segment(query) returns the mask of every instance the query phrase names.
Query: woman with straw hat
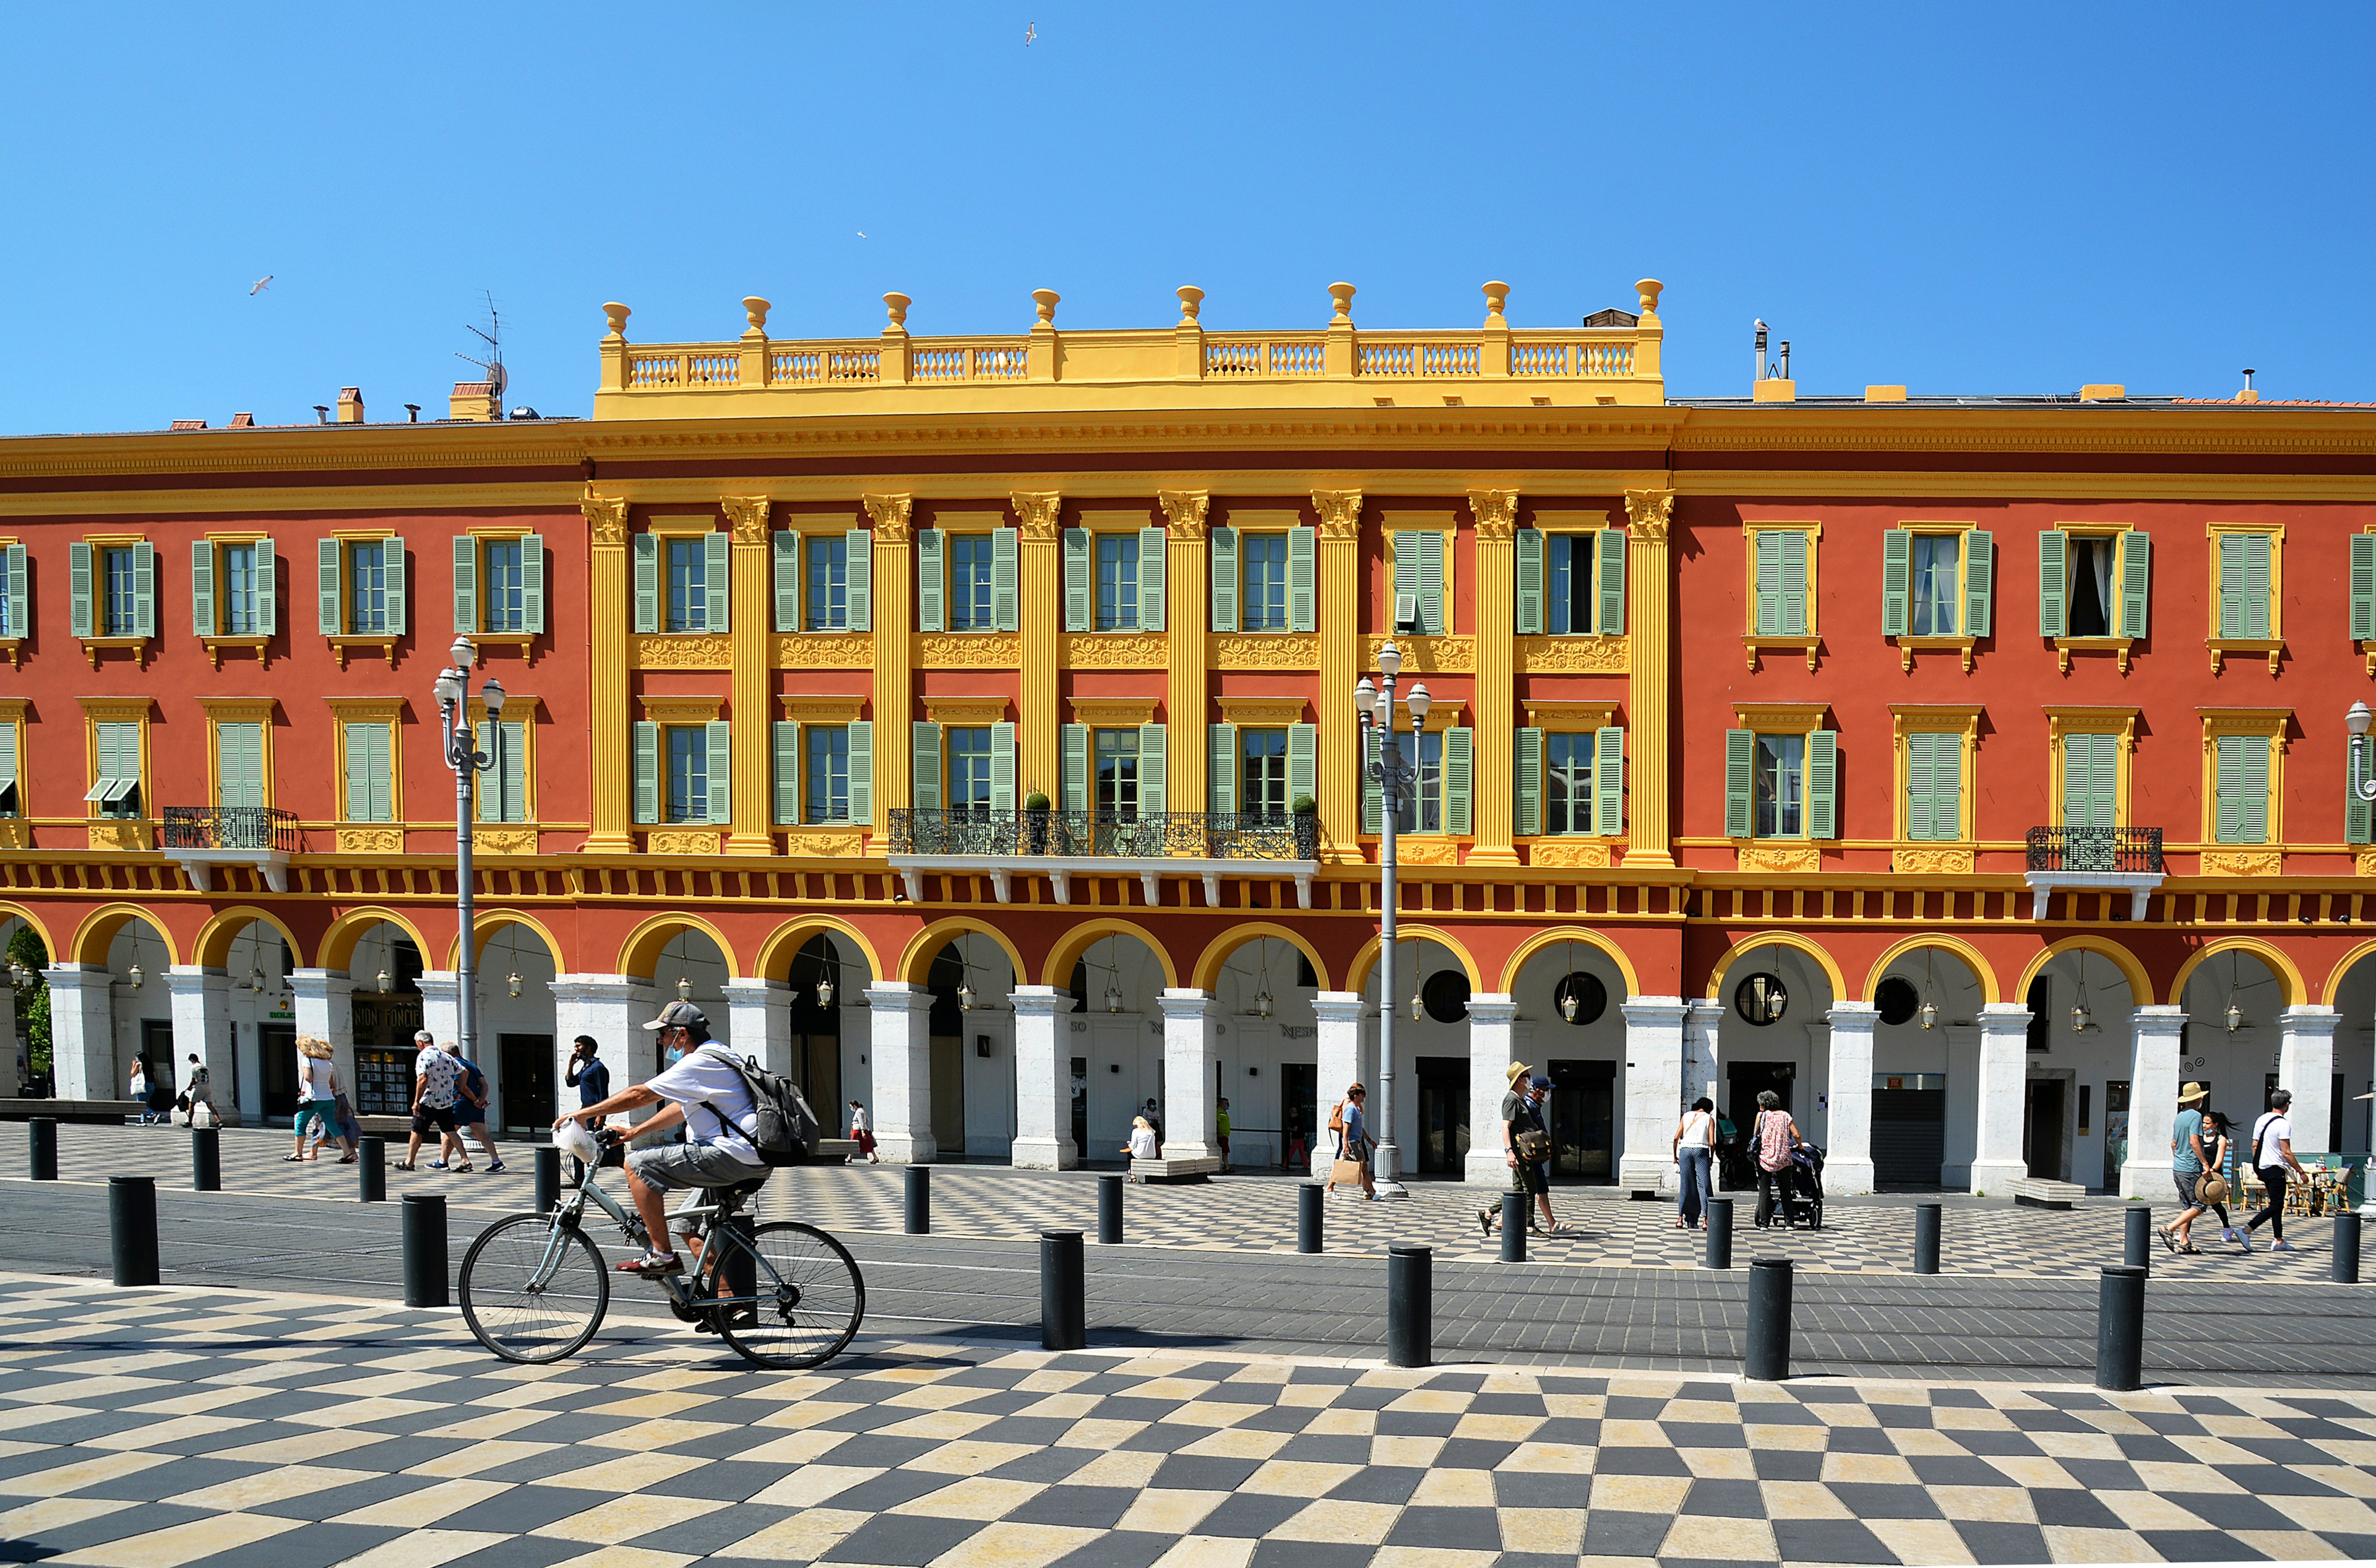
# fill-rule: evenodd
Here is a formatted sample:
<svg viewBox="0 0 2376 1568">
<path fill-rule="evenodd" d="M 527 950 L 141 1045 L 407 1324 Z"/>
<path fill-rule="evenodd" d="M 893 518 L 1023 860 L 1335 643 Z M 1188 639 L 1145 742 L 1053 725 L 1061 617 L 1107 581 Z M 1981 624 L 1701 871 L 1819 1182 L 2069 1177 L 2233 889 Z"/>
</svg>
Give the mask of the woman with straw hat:
<svg viewBox="0 0 2376 1568">
<path fill-rule="evenodd" d="M 2189 1234 L 2192 1222 L 2206 1209 L 2198 1194 L 2198 1184 L 2206 1170 L 2205 1122 L 2208 1090 L 2201 1082 L 2186 1082 L 2179 1098 L 2180 1111 L 2174 1122 L 2172 1146 L 2174 1184 L 2182 1208 L 2173 1224 L 2157 1231 L 2166 1248 L 2172 1253 L 2199 1253 Z"/>
</svg>

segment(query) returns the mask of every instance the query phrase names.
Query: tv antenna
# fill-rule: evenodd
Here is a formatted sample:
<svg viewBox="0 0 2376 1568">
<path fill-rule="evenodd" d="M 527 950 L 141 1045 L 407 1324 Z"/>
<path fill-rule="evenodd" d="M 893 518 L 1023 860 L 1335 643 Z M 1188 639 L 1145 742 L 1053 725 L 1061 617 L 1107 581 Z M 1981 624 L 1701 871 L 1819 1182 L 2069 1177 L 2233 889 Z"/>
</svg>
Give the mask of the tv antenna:
<svg viewBox="0 0 2376 1568">
<path fill-rule="evenodd" d="M 485 330 L 472 325 L 467 327 L 485 344 L 487 358 L 481 359 L 457 350 L 457 356 L 481 368 L 491 387 L 493 418 L 503 419 L 507 379 L 500 344 L 500 319 L 491 291 L 486 292 L 488 327 Z"/>
</svg>

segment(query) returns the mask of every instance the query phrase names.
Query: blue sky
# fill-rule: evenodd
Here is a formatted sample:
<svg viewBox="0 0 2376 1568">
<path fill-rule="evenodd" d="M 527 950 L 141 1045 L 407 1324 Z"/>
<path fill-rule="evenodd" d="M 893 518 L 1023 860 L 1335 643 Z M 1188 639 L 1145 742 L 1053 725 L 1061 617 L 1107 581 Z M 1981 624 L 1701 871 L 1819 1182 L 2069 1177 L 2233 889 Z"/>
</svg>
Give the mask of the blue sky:
<svg viewBox="0 0 2376 1568">
<path fill-rule="evenodd" d="M 2045 391 L 2115 380 L 2135 391 L 2226 397 L 2250 364 L 2265 396 L 2376 400 L 2370 10 L 2338 6 L 1129 6 L 1001 0 L 952 6 L 13 6 L 0 11 L 0 294 L 10 313 L 0 360 L 0 433 L 159 428 L 173 418 L 299 420 L 359 384 L 374 419 L 441 411 L 489 290 L 502 307 L 514 400 L 556 414 L 589 410 L 604 300 L 628 302 L 641 341 L 731 337 L 746 292 L 771 298 L 780 337 L 873 334 L 887 289 L 910 293 L 918 333 L 1021 331 L 1037 286 L 1061 291 L 1060 327 L 1164 325 L 1178 284 L 1203 286 L 1211 327 L 1321 326 L 1332 279 L 1357 283 L 1356 320 L 1370 327 L 1473 326 L 1486 279 L 1510 281 L 1515 325 L 1555 325 L 1631 299 L 1637 276 L 1665 280 L 1670 393 L 1740 394 L 1753 315 L 1791 339 L 1800 390 Z"/>
</svg>

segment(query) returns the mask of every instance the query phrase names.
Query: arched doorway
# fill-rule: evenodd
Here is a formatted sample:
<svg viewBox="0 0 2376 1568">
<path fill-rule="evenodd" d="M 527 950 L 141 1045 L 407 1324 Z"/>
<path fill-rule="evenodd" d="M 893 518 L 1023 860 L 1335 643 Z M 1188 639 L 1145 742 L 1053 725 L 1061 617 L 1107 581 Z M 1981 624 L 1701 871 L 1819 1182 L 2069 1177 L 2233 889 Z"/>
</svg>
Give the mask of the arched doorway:
<svg viewBox="0 0 2376 1568">
<path fill-rule="evenodd" d="M 560 1108 L 576 1106 L 577 1095 L 564 1083 L 570 1053 L 568 1043 L 558 1039 L 557 1007 L 552 989 L 559 962 L 544 936 L 533 926 L 514 919 L 481 923 L 474 975 L 477 995 L 476 1059 L 489 1084 L 488 1123 L 513 1136 L 538 1136 L 548 1131 Z"/>
<path fill-rule="evenodd" d="M 786 976 L 789 997 L 786 1011 L 787 1039 L 784 1069 L 798 1084 L 821 1120 L 838 1131 L 848 1129 L 848 1099 L 866 1100 L 864 991 L 873 980 L 863 955 L 852 951 L 847 938 L 822 930 L 808 937 L 790 956 Z"/>
<path fill-rule="evenodd" d="M 2185 977 L 2176 998 L 2186 1013 L 2179 1045 L 2179 1078 L 2204 1084 L 2210 1092 L 2204 1109 L 2229 1120 L 2238 1159 L 2248 1158 L 2247 1145 L 2255 1122 L 2286 1075 L 2285 1015 L 2292 1000 L 2290 980 L 2251 951 L 2237 946 L 2210 952 Z M 2331 1103 L 2317 1105 L 2319 1141 L 2333 1129 Z M 2305 1086 L 2290 1086 L 2298 1098 L 2294 1111 L 2299 1129 L 2308 1095 Z M 2334 1099 L 2330 1060 L 2327 1082 L 2316 1086 L 2322 1102 Z M 2310 1138 L 2297 1138 L 2298 1153 L 2316 1148 Z"/>
<path fill-rule="evenodd" d="M 361 1116 L 409 1117 L 414 1086 L 415 1035 L 427 1022 L 420 980 L 426 971 L 422 945 L 416 934 L 390 921 L 378 921 L 356 934 L 345 967 L 350 987 L 345 999 L 351 1056 L 336 1063 L 354 1086 L 355 1111 Z M 293 1053 L 267 1047 L 263 1066 L 264 1107 L 267 1116 L 278 1116 L 284 1099 L 293 1111 L 297 1094 Z M 311 1028 L 301 998 L 290 1045 L 296 1034 L 321 1033 L 342 1056 L 336 1030 Z"/>
<path fill-rule="evenodd" d="M 1392 1134 L 1399 1148 L 1399 1169 L 1391 1172 L 1381 1159 L 1381 1177 L 1463 1179 L 1471 1145 L 1496 1137 L 1491 1129 L 1473 1125 L 1469 1003 L 1477 989 L 1472 962 L 1463 950 L 1434 935 L 1416 932 L 1398 943 L 1393 968 L 1395 996 L 1382 995 L 1380 955 L 1374 945 L 1359 958 L 1366 1026 L 1358 1063 L 1330 1063 L 1325 1052 L 1320 1065 L 1321 1104 L 1333 1104 L 1357 1075 L 1370 1085 L 1374 1137 Z M 1385 1083 L 1381 1008 L 1396 1007 L 1394 1083 Z M 1360 1063 L 1380 1063 L 1374 1076 L 1364 1076 Z"/>
<path fill-rule="evenodd" d="M 1070 1012 L 1060 1019 L 1073 1091 L 1070 1107 L 1074 1134 L 1084 1165 L 1122 1165 L 1135 1118 L 1153 1107 L 1152 1119 L 1165 1139 L 1173 1136 L 1175 1117 L 1167 1093 L 1168 1069 L 1162 996 L 1170 977 L 1160 956 L 1135 934 L 1111 930 L 1089 940 L 1069 968 Z"/>
<path fill-rule="evenodd" d="M 25 919 L 13 913 L 0 919 L 0 1000 L 6 1011 L 0 1015 L 0 1028 L 15 1074 L 7 1081 L 20 1096 L 49 1097 L 55 1093 L 52 1053 L 48 986 L 42 972 L 52 963 L 52 955 L 42 932 Z"/>
<path fill-rule="evenodd" d="M 1976 1146 L 1981 1009 L 1989 1000 L 1982 979 L 1956 948 L 1928 943 L 1895 954 L 1873 980 L 1870 999 L 1875 1014 L 1871 1093 L 1871 1154 L 1876 1190 L 1927 1191 L 1967 1186 Z"/>
<path fill-rule="evenodd" d="M 2056 953 L 2031 973 L 2019 1000 L 2029 1011 L 2023 1084 L 2021 1157 L 2028 1175 L 2115 1192 L 2121 1189 L 2121 1171 L 2132 1153 L 2131 1122 L 2135 1096 L 2136 1011 L 2141 1003 L 2123 966 L 2109 954 L 2084 945 Z"/>
<path fill-rule="evenodd" d="M 1310 1170 L 1314 1148 L 1325 1143 L 1325 1116 L 1318 1076 L 1315 999 L 1324 980 L 1309 952 L 1287 935 L 1233 932 L 1216 943 L 1198 966 L 1197 981 L 1212 996 L 1216 1114 L 1226 1106 L 1231 1127 L 1229 1158 L 1234 1168 Z"/>
<path fill-rule="evenodd" d="M 1552 1085 L 1547 1108 L 1554 1182 L 1609 1184 L 1618 1180 L 1626 1126 L 1626 977 L 1613 957 L 1600 946 L 1581 937 L 1539 947 L 1520 963 L 1510 988 L 1516 1013 L 1511 1027 L 1511 1059 L 1528 1063 Z M 1478 1115 L 1498 1117 L 1507 1078 L 1480 1079 Z M 1481 1146 L 1499 1149 L 1498 1125 L 1480 1128 L 1473 1138 Z M 1505 1171 L 1493 1171 L 1495 1184 L 1506 1184 Z"/>
</svg>

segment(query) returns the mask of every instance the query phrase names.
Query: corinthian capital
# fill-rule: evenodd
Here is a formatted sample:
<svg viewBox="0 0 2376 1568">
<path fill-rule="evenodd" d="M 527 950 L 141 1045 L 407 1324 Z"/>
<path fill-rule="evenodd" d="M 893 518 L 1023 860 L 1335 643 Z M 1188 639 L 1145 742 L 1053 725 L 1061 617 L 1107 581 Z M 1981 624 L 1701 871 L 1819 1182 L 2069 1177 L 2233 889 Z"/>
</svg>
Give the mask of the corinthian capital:
<svg viewBox="0 0 2376 1568">
<path fill-rule="evenodd" d="M 737 544 L 753 545 L 766 543 L 771 504 L 767 497 L 730 497 L 722 499 L 721 505 L 730 522 L 732 540 Z"/>
<path fill-rule="evenodd" d="M 581 497 L 581 508 L 591 543 L 598 546 L 624 546 L 626 540 L 627 502 L 622 498 L 599 496 L 589 492 Z"/>
<path fill-rule="evenodd" d="M 1206 537 L 1209 499 L 1207 493 L 1200 491 L 1169 491 L 1158 493 L 1158 500 L 1166 515 L 1171 535 L 1184 541 L 1203 542 Z"/>
<path fill-rule="evenodd" d="M 1313 494 L 1313 505 L 1320 518 L 1322 538 L 1329 540 L 1350 540 L 1358 538 L 1363 494 L 1359 491 L 1315 491 Z"/>
<path fill-rule="evenodd" d="M 1667 541 L 1669 524 L 1676 497 L 1673 492 L 1656 490 L 1629 490 L 1624 496 L 1633 535 L 1650 542 L 1662 543 Z"/>
<path fill-rule="evenodd" d="M 1023 538 L 1028 540 L 1052 541 L 1057 538 L 1061 505 L 1061 493 L 1052 492 L 1043 493 L 1017 493 L 1010 495 L 1010 502 L 1018 518 Z"/>
<path fill-rule="evenodd" d="M 1473 490 L 1467 493 L 1470 509 L 1477 521 L 1479 540 L 1483 542 L 1501 544 L 1511 542 L 1514 535 L 1518 496 L 1515 490 Z"/>
<path fill-rule="evenodd" d="M 878 541 L 887 544 L 905 544 L 911 539 L 912 497 L 906 495 L 870 495 L 861 498 Z"/>
</svg>

